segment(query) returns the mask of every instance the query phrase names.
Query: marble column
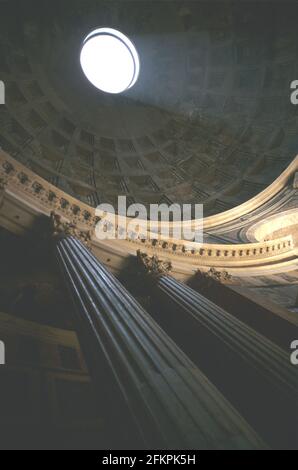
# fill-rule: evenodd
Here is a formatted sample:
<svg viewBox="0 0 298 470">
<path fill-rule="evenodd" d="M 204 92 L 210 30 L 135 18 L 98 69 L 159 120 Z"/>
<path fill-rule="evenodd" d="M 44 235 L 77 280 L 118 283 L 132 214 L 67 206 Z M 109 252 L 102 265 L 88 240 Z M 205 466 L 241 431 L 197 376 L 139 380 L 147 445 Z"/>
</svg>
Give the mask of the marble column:
<svg viewBox="0 0 298 470">
<path fill-rule="evenodd" d="M 158 288 L 167 295 L 189 315 L 197 321 L 198 325 L 202 325 L 218 337 L 218 340 L 228 344 L 235 355 L 243 356 L 243 360 L 259 371 L 283 391 L 287 392 L 291 395 L 295 396 L 298 391 L 298 379 L 297 374 L 291 365 L 289 360 L 289 356 L 279 347 L 250 327 L 233 316 L 194 290 L 170 276 L 161 276 L 158 280 Z"/>
<path fill-rule="evenodd" d="M 200 371 L 163 331 L 124 287 L 91 253 L 79 240 L 71 236 L 63 237 L 59 236 L 56 240 L 56 254 L 75 305 L 78 334 L 89 369 L 99 396 L 104 386 L 106 400 L 105 407 L 112 416 L 111 422 L 118 437 L 117 444 L 111 438 L 110 447 L 117 445 L 117 448 L 214 449 L 245 449 L 264 448 L 264 444 L 246 422 Z"/>
<path fill-rule="evenodd" d="M 293 323 L 271 311 L 269 306 L 263 305 L 253 301 L 253 297 L 249 298 L 228 286 L 232 280 L 228 273 L 224 271 L 219 272 L 212 268 L 207 272 L 201 272 L 199 269 L 190 281 L 189 286 L 231 314 L 257 331 L 287 352 L 289 351 L 289 346 L 296 335 L 296 327 Z"/>
<path fill-rule="evenodd" d="M 163 318 L 162 325 L 175 339 L 196 364 L 209 376 L 214 384 L 243 412 L 245 416 L 271 445 L 278 446 L 295 445 L 296 436 L 295 425 L 297 418 L 298 371 L 290 363 L 289 356 L 283 350 L 263 336 L 188 286 L 169 275 L 166 266 L 154 256 L 138 253 L 139 258 L 153 279 L 157 288 L 157 309 L 162 305 Z M 279 428 L 275 429 L 273 422 L 278 417 L 276 424 Z"/>
</svg>

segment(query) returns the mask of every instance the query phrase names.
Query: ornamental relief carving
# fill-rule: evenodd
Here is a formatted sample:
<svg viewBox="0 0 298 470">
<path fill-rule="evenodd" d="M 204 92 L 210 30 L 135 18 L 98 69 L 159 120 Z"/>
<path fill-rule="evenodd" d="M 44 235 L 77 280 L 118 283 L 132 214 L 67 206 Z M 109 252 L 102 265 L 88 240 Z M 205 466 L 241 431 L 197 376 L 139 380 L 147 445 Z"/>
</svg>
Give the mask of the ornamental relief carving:
<svg viewBox="0 0 298 470">
<path fill-rule="evenodd" d="M 206 244 L 198 245 L 190 249 L 182 241 L 173 243 L 169 241 L 154 239 L 141 239 L 136 236 L 128 239 L 129 242 L 136 245 L 142 245 L 145 249 L 157 251 L 161 253 L 183 257 L 193 258 L 202 261 L 207 265 L 215 261 L 234 263 L 247 259 L 260 259 L 269 258 L 274 254 L 278 254 L 287 253 L 293 249 L 293 241 L 291 236 L 286 236 L 278 239 L 252 244 L 218 245 Z"/>
<path fill-rule="evenodd" d="M 61 216 L 55 212 L 51 212 L 50 216 L 50 220 L 51 234 L 54 239 L 58 240 L 65 237 L 70 236 L 74 237 L 81 241 L 84 245 L 91 249 L 91 234 L 90 230 L 82 230 L 77 227 L 74 223 L 63 221 Z"/>
<path fill-rule="evenodd" d="M 163 275 L 167 275 L 172 269 L 172 265 L 170 261 L 168 261 L 160 260 L 156 255 L 150 256 L 146 253 L 142 252 L 139 250 L 137 250 L 137 258 L 140 265 L 145 269 L 146 273 L 155 277 L 158 277 Z"/>
<path fill-rule="evenodd" d="M 231 284 L 232 282 L 232 277 L 226 270 L 218 271 L 213 267 L 212 267 L 207 271 L 205 272 L 198 269 L 196 273 L 196 277 L 201 281 L 203 281 L 206 286 L 212 286 L 212 281 L 218 282 L 224 284 Z"/>
</svg>

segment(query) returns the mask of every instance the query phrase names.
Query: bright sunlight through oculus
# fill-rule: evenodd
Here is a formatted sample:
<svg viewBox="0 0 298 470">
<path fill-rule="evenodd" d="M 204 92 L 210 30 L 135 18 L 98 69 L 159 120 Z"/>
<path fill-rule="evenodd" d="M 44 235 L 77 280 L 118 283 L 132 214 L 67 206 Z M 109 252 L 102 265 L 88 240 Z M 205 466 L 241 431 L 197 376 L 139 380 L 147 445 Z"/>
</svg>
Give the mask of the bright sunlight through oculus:
<svg viewBox="0 0 298 470">
<path fill-rule="evenodd" d="M 140 67 L 138 54 L 133 44 L 125 35 L 118 31 L 110 28 L 101 28 L 93 31 L 85 38 L 81 51 L 80 60 L 81 66 L 86 77 L 95 87 L 105 92 L 117 94 L 122 92 L 132 87 L 136 82 L 138 78 Z"/>
</svg>

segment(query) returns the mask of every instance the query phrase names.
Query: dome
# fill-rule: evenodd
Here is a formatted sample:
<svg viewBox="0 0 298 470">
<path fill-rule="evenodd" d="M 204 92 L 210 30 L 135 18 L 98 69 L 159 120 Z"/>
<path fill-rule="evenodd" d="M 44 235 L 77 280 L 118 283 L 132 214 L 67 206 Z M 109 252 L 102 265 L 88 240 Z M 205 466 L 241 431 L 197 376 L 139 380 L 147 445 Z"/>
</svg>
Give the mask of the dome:
<svg viewBox="0 0 298 470">
<path fill-rule="evenodd" d="M 20 7 L 17 19 L 13 5 L 4 2 L 2 8 L 6 14 L 1 15 L 1 76 L 6 85 L 6 106 L 0 108 L 1 129 L 0 146 L 36 172 L 68 193 L 95 207 L 101 202 L 116 204 L 117 195 L 126 195 L 129 203 L 203 203 L 205 215 L 218 213 L 246 201 L 266 187 L 285 169 L 297 153 L 297 111 L 290 101 L 290 82 L 295 79 L 297 50 L 296 5 L 292 4 L 284 8 L 278 3 L 248 4 L 244 10 L 239 2 L 219 3 L 215 11 L 211 2 L 134 2 L 133 9 L 127 1 L 111 2 L 97 1 L 73 2 L 70 13 L 68 1 L 62 0 L 54 8 L 34 2 Z M 136 46 L 142 66 L 139 77 L 135 84 L 119 94 L 104 93 L 93 86 L 85 77 L 79 61 L 82 42 L 90 32 L 101 27 L 107 27 L 120 31 Z"/>
</svg>

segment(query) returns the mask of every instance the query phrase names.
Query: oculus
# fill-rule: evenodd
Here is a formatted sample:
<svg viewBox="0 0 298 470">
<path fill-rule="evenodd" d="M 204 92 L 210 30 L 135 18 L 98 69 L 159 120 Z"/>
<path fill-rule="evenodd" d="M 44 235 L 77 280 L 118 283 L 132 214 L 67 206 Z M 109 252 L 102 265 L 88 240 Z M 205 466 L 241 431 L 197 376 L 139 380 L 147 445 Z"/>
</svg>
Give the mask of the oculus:
<svg viewBox="0 0 298 470">
<path fill-rule="evenodd" d="M 89 81 L 97 88 L 107 93 L 117 94 L 129 89 L 136 83 L 139 75 L 140 67 L 139 56 L 133 43 L 122 33 L 116 30 L 109 28 L 100 28 L 93 31 L 84 39 L 80 55 L 80 61 L 83 72 Z"/>
</svg>

